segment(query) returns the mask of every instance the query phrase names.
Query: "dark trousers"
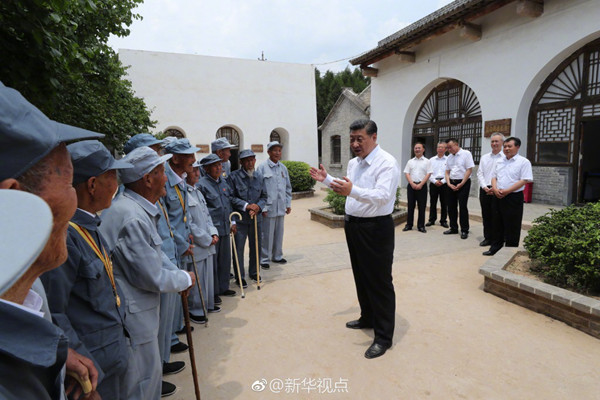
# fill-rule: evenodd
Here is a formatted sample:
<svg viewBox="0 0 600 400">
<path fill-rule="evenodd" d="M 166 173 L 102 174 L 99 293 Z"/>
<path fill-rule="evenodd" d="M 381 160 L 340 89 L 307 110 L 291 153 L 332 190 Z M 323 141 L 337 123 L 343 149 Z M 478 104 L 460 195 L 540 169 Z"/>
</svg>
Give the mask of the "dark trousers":
<svg viewBox="0 0 600 400">
<path fill-rule="evenodd" d="M 215 246 L 216 256 L 214 266 L 214 281 L 215 295 L 219 295 L 229 289 L 230 274 L 231 266 L 231 243 L 229 235 L 220 235 L 219 240 Z"/>
<path fill-rule="evenodd" d="M 237 222 L 237 232 L 235 235 L 235 244 L 240 267 L 240 272 L 242 279 L 245 279 L 244 254 L 246 239 L 248 239 L 249 249 L 249 264 L 248 271 L 250 278 L 256 278 L 257 276 L 256 240 L 254 220 L 250 223 Z M 262 218 L 257 217 L 257 231 L 259 240 L 258 245 L 259 256 L 260 258 L 261 240 L 261 232 Z M 237 266 L 235 257 L 232 256 L 234 273 L 237 280 L 238 277 Z"/>
<path fill-rule="evenodd" d="M 493 234 L 492 230 L 493 220 L 492 204 L 493 204 L 495 197 L 494 195 L 488 195 L 481 187 L 479 193 L 479 198 L 481 210 L 482 219 L 483 223 L 483 232 L 485 240 L 492 240 Z"/>
<path fill-rule="evenodd" d="M 461 232 L 469 232 L 469 218 L 467 205 L 471 183 L 470 179 L 457 191 L 448 188 L 448 212 L 450 228 L 456 231 L 458 230 L 458 212 L 460 212 L 460 227 Z M 451 180 L 452 185 L 456 185 L 458 184 L 463 180 Z"/>
<path fill-rule="evenodd" d="M 360 321 L 374 327 L 374 342 L 387 347 L 391 347 L 395 324 L 395 293 L 392 281 L 392 268 L 394 245 L 394 225 L 391 216 L 367 218 L 354 219 L 346 217 L 345 232 L 359 304 L 361 309 Z"/>
<path fill-rule="evenodd" d="M 429 183 L 430 209 L 429 218 L 429 222 L 435 223 L 437 216 L 437 201 L 439 196 L 441 210 L 440 221 L 441 223 L 445 223 L 447 220 L 447 186 L 448 185 L 444 184 L 439 187 L 432 183 Z"/>
<path fill-rule="evenodd" d="M 417 228 L 425 228 L 425 217 L 427 197 L 427 186 L 425 183 L 421 189 L 422 190 L 414 190 L 409 183 L 407 189 L 407 198 L 408 212 L 407 217 L 406 226 L 412 227 L 414 223 L 414 216 L 415 202 L 418 206 L 418 213 Z"/>
<path fill-rule="evenodd" d="M 522 221 L 524 197 L 522 192 L 514 192 L 501 199 L 494 197 L 493 206 L 493 216 L 492 225 L 493 233 L 490 251 L 496 252 L 504 245 L 508 247 L 516 247 L 519 245 Z"/>
</svg>

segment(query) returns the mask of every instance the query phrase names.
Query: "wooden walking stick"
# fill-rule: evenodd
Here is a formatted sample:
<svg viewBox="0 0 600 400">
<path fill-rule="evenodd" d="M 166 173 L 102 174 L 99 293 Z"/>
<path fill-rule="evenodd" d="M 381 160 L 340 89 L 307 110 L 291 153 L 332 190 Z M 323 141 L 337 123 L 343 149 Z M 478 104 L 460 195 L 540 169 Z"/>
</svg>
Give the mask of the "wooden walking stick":
<svg viewBox="0 0 600 400">
<path fill-rule="evenodd" d="M 232 250 L 232 254 L 234 254 L 234 258 L 237 270 L 237 277 L 238 281 L 241 291 L 241 298 L 245 298 L 245 294 L 244 290 L 241 276 L 240 272 L 239 261 L 235 244 L 234 234 L 230 230 L 230 238 Z M 234 211 L 229 215 L 230 224 L 231 226 L 232 218 L 236 214 L 241 221 L 242 216 L 239 212 Z"/>
<path fill-rule="evenodd" d="M 190 361 L 192 368 L 193 382 L 194 380 L 195 395 L 197 400 L 201 400 L 200 391 L 196 366 L 192 335 L 190 322 L 188 302 L 188 290 L 180 292 L 182 299 L 183 308 L 184 312 L 184 317 L 186 332 Z"/>
<path fill-rule="evenodd" d="M 258 216 L 255 214 L 252 218 L 254 219 L 255 237 L 256 260 L 257 276 L 257 289 L 259 290 L 261 289 L 260 282 L 260 267 L 261 269 L 260 263 L 259 250 L 258 243 L 257 222 Z"/>
<path fill-rule="evenodd" d="M 206 321 L 205 323 L 205 327 L 208 327 L 208 315 L 207 308 L 201 287 L 199 283 L 200 277 L 198 273 L 197 266 L 193 252 L 191 255 L 194 268 L 194 270 L 196 277 L 196 284 L 199 292 L 201 303 Z"/>
</svg>

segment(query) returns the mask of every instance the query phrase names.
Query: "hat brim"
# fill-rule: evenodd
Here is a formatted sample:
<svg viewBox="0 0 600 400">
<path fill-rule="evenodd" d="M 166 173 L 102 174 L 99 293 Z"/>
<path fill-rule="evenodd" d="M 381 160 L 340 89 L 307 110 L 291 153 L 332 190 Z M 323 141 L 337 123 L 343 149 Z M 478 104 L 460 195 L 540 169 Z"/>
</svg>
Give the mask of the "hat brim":
<svg viewBox="0 0 600 400">
<path fill-rule="evenodd" d="M 51 120 L 52 123 L 56 124 L 56 131 L 58 138 L 60 142 L 67 142 L 75 140 L 90 139 L 99 139 L 104 137 L 105 135 L 84 129 L 64 124 Z"/>
<path fill-rule="evenodd" d="M 121 160 L 117 160 L 115 159 L 111 165 L 107 170 L 124 169 L 134 168 L 134 165 L 125 161 Z"/>
<path fill-rule="evenodd" d="M 2 189 L 0 193 L 2 207 L 0 207 L 0 219 L 2 223 L 2 229 L 0 233 L 0 254 L 3 254 L 3 261 L 0 270 L 0 294 L 2 294 L 12 286 L 29 268 L 37 258 L 44 248 L 50 236 L 53 224 L 53 216 L 48 204 L 41 198 L 25 191 Z"/>
</svg>

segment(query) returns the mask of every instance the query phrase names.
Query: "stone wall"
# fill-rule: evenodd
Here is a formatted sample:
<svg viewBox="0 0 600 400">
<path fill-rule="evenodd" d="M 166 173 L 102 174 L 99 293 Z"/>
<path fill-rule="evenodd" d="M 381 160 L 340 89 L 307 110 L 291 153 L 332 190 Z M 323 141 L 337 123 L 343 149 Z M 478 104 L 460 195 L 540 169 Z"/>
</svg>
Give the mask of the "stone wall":
<svg viewBox="0 0 600 400">
<path fill-rule="evenodd" d="M 572 167 L 556 167 L 532 166 L 534 182 L 532 194 L 532 202 L 555 205 L 561 205 L 565 206 L 571 204 L 574 200 L 571 195 L 572 171 Z"/>
</svg>

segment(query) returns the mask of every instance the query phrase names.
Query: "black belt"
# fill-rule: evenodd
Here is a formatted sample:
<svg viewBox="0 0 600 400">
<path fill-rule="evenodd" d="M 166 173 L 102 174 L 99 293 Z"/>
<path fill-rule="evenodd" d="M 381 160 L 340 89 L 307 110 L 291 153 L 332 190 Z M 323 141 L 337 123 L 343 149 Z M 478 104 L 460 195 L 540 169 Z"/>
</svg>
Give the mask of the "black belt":
<svg viewBox="0 0 600 400">
<path fill-rule="evenodd" d="M 450 182 L 453 184 L 461 183 L 462 181 L 462 179 L 450 179 Z M 468 179 L 467 180 L 467 181 L 471 179 L 470 178 Z M 466 181 L 465 182 L 466 184 Z"/>
<path fill-rule="evenodd" d="M 347 222 L 359 223 L 363 223 L 374 222 L 383 221 L 390 218 L 392 214 L 388 214 L 388 215 L 372 217 L 357 217 L 349 215 L 344 215 L 344 220 Z"/>
</svg>

